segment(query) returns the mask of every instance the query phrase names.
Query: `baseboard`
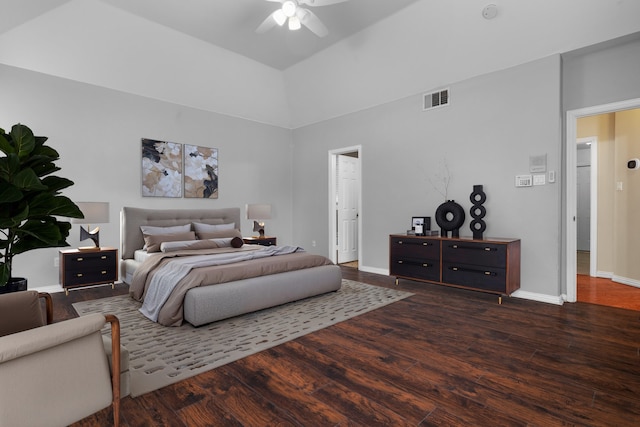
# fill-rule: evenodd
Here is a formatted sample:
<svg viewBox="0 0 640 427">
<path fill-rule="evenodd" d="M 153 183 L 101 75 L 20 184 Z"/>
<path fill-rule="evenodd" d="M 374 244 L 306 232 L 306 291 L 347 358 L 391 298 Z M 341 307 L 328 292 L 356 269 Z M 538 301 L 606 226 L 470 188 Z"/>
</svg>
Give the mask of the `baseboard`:
<svg viewBox="0 0 640 427">
<path fill-rule="evenodd" d="M 387 269 L 376 268 L 372 267 L 368 267 L 363 265 L 359 267 L 359 270 L 365 272 L 389 276 L 389 270 Z"/>
<path fill-rule="evenodd" d="M 530 300 L 558 305 L 563 305 L 565 299 L 561 296 L 555 296 L 549 295 L 530 292 L 521 290 L 518 290 L 511 294 L 511 298 L 512 297 Z"/>
<path fill-rule="evenodd" d="M 634 279 L 622 277 L 622 276 L 613 275 L 612 280 L 612 281 L 623 284 L 631 286 L 640 288 L 640 281 Z"/>
<path fill-rule="evenodd" d="M 62 286 L 58 284 L 58 285 L 45 286 L 41 287 L 33 288 L 29 288 L 29 290 L 34 290 L 39 292 L 54 293 L 64 292 L 64 290 Z"/>
<path fill-rule="evenodd" d="M 614 277 L 614 273 L 612 272 L 601 271 L 597 271 L 596 273 L 596 277 L 601 278 L 611 279 Z"/>
</svg>

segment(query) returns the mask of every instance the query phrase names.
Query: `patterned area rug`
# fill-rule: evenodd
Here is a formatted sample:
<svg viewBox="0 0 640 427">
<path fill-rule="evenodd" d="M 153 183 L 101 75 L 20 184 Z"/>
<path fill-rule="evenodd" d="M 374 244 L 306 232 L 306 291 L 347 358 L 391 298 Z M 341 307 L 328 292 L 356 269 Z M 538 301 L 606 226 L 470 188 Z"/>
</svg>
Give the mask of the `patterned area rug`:
<svg viewBox="0 0 640 427">
<path fill-rule="evenodd" d="M 253 354 L 405 298 L 413 294 L 407 292 L 374 286 L 343 279 L 341 290 L 198 327 L 194 327 L 187 323 L 180 327 L 166 327 L 150 321 L 138 311 L 141 304 L 125 295 L 72 304 L 80 316 L 95 312 L 115 314 L 120 319 L 122 343 L 130 352 L 131 395 L 135 397 Z"/>
</svg>

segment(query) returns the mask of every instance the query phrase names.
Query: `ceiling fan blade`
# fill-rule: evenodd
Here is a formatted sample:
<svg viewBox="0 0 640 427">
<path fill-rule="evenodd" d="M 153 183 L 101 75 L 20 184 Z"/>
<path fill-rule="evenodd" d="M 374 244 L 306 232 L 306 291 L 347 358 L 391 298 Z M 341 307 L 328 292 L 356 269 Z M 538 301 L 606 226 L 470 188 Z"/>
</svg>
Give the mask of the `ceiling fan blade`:
<svg viewBox="0 0 640 427">
<path fill-rule="evenodd" d="M 324 6 L 331 5 L 348 1 L 349 0 L 298 0 L 300 4 L 304 4 L 310 6 Z M 272 0 L 267 0 L 270 1 L 274 1 Z"/>
<path fill-rule="evenodd" d="M 272 2 L 277 2 L 281 3 L 285 1 L 286 0 L 267 0 L 265 1 Z"/>
<path fill-rule="evenodd" d="M 255 32 L 261 34 L 269 30 L 275 26 L 277 25 L 276 21 L 273 16 L 277 11 L 268 16 L 256 29 Z M 266 0 L 269 1 L 273 1 L 271 0 Z"/>
<path fill-rule="evenodd" d="M 298 8 L 297 16 L 302 24 L 319 37 L 324 37 L 329 34 L 327 28 L 314 13 L 307 9 Z"/>
</svg>

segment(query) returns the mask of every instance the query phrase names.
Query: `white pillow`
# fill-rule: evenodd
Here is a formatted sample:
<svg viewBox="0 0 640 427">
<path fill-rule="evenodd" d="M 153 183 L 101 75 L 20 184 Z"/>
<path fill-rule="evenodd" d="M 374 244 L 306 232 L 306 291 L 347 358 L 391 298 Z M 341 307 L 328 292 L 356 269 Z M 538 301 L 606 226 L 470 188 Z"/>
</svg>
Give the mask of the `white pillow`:
<svg viewBox="0 0 640 427">
<path fill-rule="evenodd" d="M 144 225 L 140 226 L 142 233 L 148 235 L 169 234 L 173 234 L 178 233 L 187 232 L 191 231 L 191 224 L 184 224 L 186 225 L 168 226 L 154 226 Z"/>
<path fill-rule="evenodd" d="M 217 224 L 208 224 L 193 222 L 194 230 L 195 228 L 196 233 L 211 232 L 220 231 L 233 230 L 236 228 L 235 223 Z"/>
</svg>

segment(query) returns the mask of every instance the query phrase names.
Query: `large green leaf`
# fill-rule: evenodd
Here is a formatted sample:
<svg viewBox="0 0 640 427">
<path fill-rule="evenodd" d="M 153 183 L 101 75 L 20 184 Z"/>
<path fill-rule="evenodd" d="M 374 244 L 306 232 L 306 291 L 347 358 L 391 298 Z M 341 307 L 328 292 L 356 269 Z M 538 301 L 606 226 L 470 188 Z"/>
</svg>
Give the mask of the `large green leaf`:
<svg viewBox="0 0 640 427">
<path fill-rule="evenodd" d="M 24 158 L 28 156 L 33 150 L 35 148 L 36 140 L 32 131 L 28 127 L 21 124 L 17 124 L 12 127 L 11 136 L 13 140 L 13 145 L 20 158 Z"/>
<path fill-rule="evenodd" d="M 7 138 L 5 133 L 3 129 L 1 133 L 0 131 L 0 151 L 1 151 L 6 154 L 13 153 L 15 153 L 15 149 L 11 144 Z"/>
<path fill-rule="evenodd" d="M 0 215 L 0 229 L 7 229 L 17 227 L 28 218 L 29 212 L 29 206 L 25 203 L 18 205 L 18 209 L 12 209 L 10 215 L 4 216 L 6 215 Z"/>
<path fill-rule="evenodd" d="M 82 218 L 83 215 L 79 208 L 67 197 L 58 195 L 54 196 L 50 194 L 40 194 L 32 200 L 29 206 L 30 208 L 30 217 L 51 216 L 59 216 L 71 218 Z"/>
<path fill-rule="evenodd" d="M 31 168 L 27 168 L 20 171 L 15 175 L 12 181 L 12 184 L 21 189 L 30 191 L 35 190 L 47 190 L 46 186 L 42 184 L 40 180 L 36 174 Z"/>
<path fill-rule="evenodd" d="M 17 154 L 13 153 L 9 153 L 6 157 L 0 157 L 0 179 L 11 182 L 11 177 L 19 171 L 20 167 L 20 162 Z"/>
<path fill-rule="evenodd" d="M 22 199 L 23 198 L 23 194 L 18 188 L 13 185 L 6 183 L 6 185 L 0 185 L 0 206 L 4 204 L 12 204 Z"/>
<path fill-rule="evenodd" d="M 65 188 L 72 186 L 74 182 L 68 179 L 55 176 L 49 176 L 42 179 L 42 183 L 48 187 L 51 192 L 57 192 Z"/>
</svg>

